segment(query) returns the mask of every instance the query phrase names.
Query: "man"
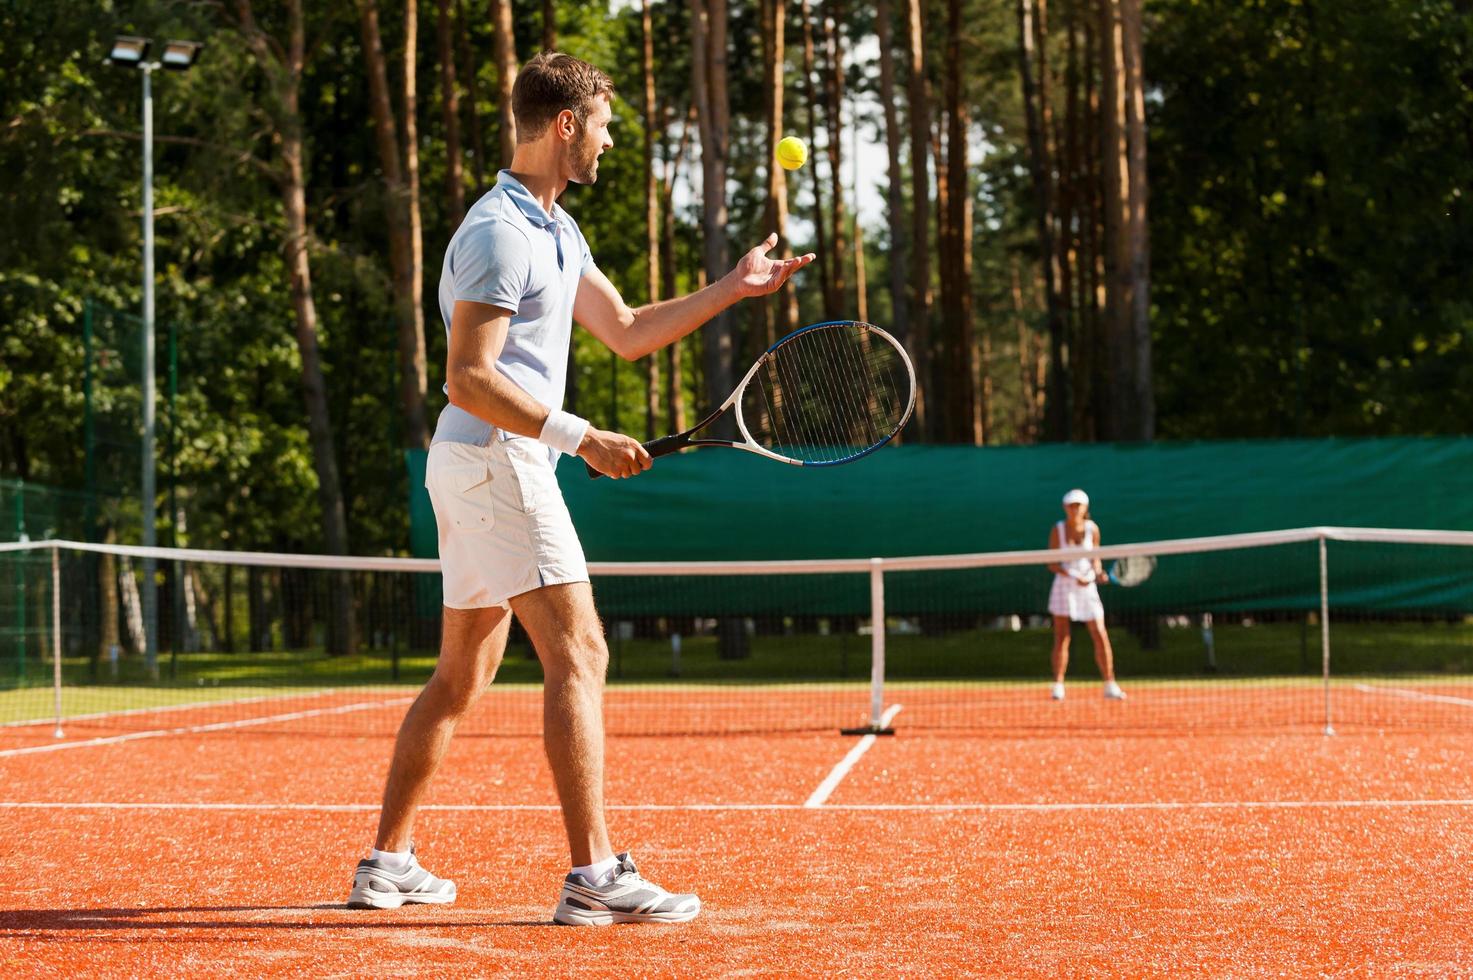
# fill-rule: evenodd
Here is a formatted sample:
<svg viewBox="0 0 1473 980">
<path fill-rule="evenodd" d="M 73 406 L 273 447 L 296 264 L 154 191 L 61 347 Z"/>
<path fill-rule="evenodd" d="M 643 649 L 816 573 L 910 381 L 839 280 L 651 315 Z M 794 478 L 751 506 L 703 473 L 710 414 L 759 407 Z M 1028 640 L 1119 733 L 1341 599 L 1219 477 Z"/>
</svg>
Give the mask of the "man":
<svg viewBox="0 0 1473 980">
<path fill-rule="evenodd" d="M 512 90 L 518 140 L 512 166 L 466 216 L 446 251 L 438 297 L 448 334 L 447 409 L 442 413 L 428 458 L 426 483 L 435 509 L 444 582 L 443 643 L 435 672 L 406 715 L 394 748 L 374 849 L 356 868 L 349 906 L 373 908 L 454 901 L 455 886 L 420 867 L 410 843 L 414 814 L 461 718 L 489 685 L 502 658 L 512 613 L 519 618 L 535 646 L 544 670 L 544 743 L 560 801 L 572 859 L 553 918 L 563 924 L 690 920 L 700 912 L 697 896 L 671 893 L 641 878 L 627 852 L 615 855 L 607 836 L 604 811 L 602 692 L 608 657 L 582 551 L 553 472 L 559 453 L 576 454 L 608 477 L 630 477 L 651 467 L 652 460 L 637 441 L 561 411 L 573 318 L 628 361 L 638 359 L 684 336 L 742 298 L 770 294 L 815 256 L 776 261 L 765 257 L 777 236 L 748 252 L 730 274 L 694 294 L 631 310 L 594 263 L 575 221 L 554 202 L 569 183 L 594 184 L 600 155 L 610 147 L 612 82 L 601 70 L 568 55 L 545 52 L 524 65 Z"/>
</svg>

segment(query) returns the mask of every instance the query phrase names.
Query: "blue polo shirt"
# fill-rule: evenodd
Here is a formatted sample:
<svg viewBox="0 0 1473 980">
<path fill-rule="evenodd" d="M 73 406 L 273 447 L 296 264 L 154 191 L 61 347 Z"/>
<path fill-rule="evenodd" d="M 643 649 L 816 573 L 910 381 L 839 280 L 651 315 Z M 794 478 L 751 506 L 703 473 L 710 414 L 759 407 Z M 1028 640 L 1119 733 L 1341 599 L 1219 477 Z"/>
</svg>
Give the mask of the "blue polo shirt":
<svg viewBox="0 0 1473 980">
<path fill-rule="evenodd" d="M 563 403 L 575 295 L 582 275 L 594 267 L 590 250 L 575 221 L 556 203 L 550 215 L 509 170 L 501 170 L 496 185 L 469 210 L 446 250 L 437 294 L 448 341 L 455 301 L 470 301 L 505 308 L 514 315 L 496 369 L 549 409 L 560 410 Z M 512 435 L 455 406 L 447 405 L 439 418 L 433 442 L 455 442 L 486 446 L 494 436 L 505 439 Z M 550 460 L 555 464 L 559 452 L 549 447 Z"/>
</svg>

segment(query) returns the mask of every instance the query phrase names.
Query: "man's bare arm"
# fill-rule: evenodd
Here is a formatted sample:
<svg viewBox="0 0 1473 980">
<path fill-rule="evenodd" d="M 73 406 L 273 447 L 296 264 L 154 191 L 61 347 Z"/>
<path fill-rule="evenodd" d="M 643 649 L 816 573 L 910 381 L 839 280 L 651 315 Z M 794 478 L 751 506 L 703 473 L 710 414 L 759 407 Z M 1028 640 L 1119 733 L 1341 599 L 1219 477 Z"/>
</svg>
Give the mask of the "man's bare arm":
<svg viewBox="0 0 1473 980">
<path fill-rule="evenodd" d="M 551 411 L 498 371 L 496 364 L 509 332 L 511 313 L 500 307 L 458 300 L 453 310 L 447 364 L 447 384 L 450 403 L 498 428 L 540 440 Z M 589 426 L 577 449 L 578 455 L 608 477 L 629 477 L 651 467 L 651 458 L 635 439 Z"/>
<path fill-rule="evenodd" d="M 741 299 L 773 293 L 797 271 L 814 260 L 812 253 L 786 260 L 773 260 L 764 254 L 777 244 L 775 234 L 744 255 L 730 274 L 700 290 L 678 298 L 629 309 L 613 284 L 596 267 L 581 278 L 573 312 L 576 320 L 619 356 L 632 361 L 662 348 L 692 332 Z"/>
</svg>

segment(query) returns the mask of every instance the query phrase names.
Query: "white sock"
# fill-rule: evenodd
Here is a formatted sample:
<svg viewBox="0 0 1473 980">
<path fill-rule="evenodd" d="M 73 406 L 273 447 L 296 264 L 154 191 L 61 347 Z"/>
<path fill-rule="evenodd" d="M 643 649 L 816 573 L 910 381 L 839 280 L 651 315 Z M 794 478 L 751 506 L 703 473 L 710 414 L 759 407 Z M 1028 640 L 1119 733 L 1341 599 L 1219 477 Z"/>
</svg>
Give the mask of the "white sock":
<svg viewBox="0 0 1473 980">
<path fill-rule="evenodd" d="M 611 855 L 605 859 L 590 865 L 572 867 L 572 873 L 580 875 L 592 885 L 597 886 L 605 883 L 612 874 L 617 864 L 616 856 Z"/>
<path fill-rule="evenodd" d="M 412 856 L 412 851 L 383 851 L 375 849 L 370 849 L 370 858 L 385 865 L 391 870 L 401 870 L 409 864 Z"/>
</svg>

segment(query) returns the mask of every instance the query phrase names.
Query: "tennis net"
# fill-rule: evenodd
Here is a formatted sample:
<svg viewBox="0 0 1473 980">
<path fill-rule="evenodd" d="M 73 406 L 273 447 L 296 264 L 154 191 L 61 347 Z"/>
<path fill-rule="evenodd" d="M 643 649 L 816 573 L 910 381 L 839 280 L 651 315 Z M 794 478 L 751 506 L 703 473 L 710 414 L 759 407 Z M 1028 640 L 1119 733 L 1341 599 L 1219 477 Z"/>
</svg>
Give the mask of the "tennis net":
<svg viewBox="0 0 1473 980">
<path fill-rule="evenodd" d="M 605 717 L 611 735 L 917 729 L 1012 733 L 1473 727 L 1473 532 L 1324 527 L 1113 546 L 1096 551 L 1106 565 L 1128 556 L 1152 556 L 1154 573 L 1135 587 L 1101 586 L 1116 673 L 1127 699 L 1105 700 L 1088 629 L 1072 628 L 1065 700 L 1050 698 L 1049 563 L 1065 555 L 1043 551 L 828 561 L 593 564 L 591 569 L 610 654 Z M 308 732 L 325 735 L 390 736 L 434 666 L 441 622 L 438 565 L 434 560 L 219 552 L 41 541 L 0 546 L 0 748 L 48 744 L 62 731 L 67 739 L 179 731 Z M 491 736 L 539 732 L 541 664 L 525 635 L 515 628 L 498 678 L 460 729 Z M 159 588 L 158 659 L 146 661 L 138 583 L 145 556 L 155 558 Z"/>
</svg>

